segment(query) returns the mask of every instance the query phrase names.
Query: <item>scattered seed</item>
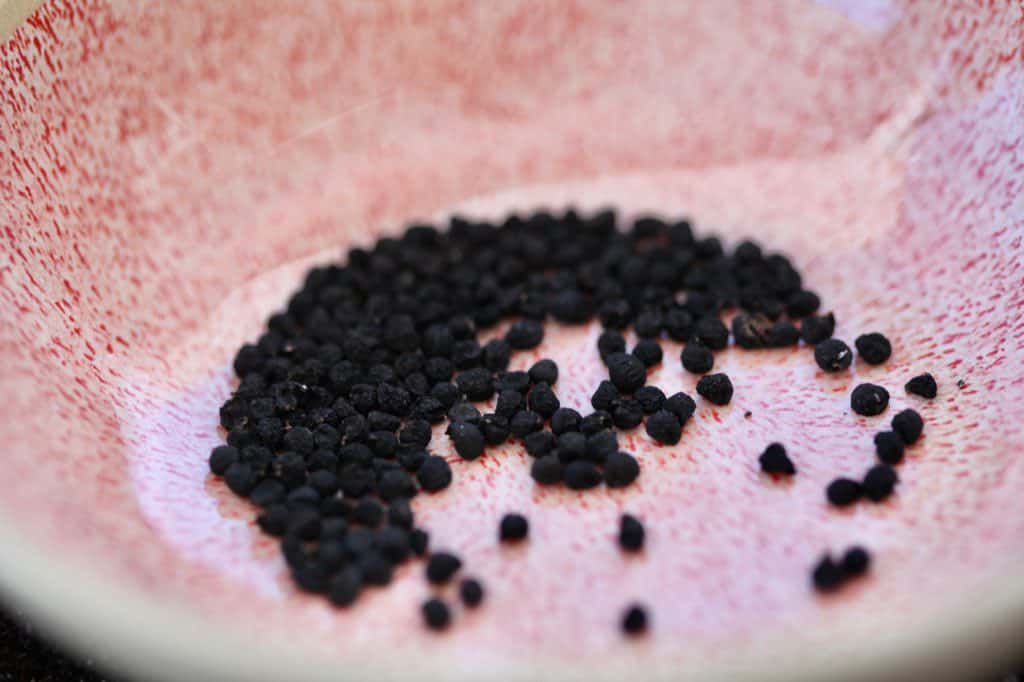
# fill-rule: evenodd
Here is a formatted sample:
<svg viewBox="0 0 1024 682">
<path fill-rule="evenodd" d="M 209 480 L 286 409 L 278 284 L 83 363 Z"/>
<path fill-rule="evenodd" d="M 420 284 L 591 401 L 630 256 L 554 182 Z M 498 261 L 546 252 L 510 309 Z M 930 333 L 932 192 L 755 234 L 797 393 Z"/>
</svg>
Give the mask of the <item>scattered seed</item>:
<svg viewBox="0 0 1024 682">
<path fill-rule="evenodd" d="M 903 443 L 909 445 L 914 443 L 919 439 L 923 429 L 923 421 L 919 413 L 912 409 L 907 408 L 894 416 L 891 423 L 894 431 L 898 434 Z"/>
<path fill-rule="evenodd" d="M 878 459 L 887 464 L 893 465 L 898 464 L 903 460 L 904 452 L 904 443 L 900 436 L 896 433 L 892 431 L 878 432 L 874 438 Z"/>
<path fill-rule="evenodd" d="M 709 372 L 712 368 L 714 363 L 714 357 L 711 351 L 707 348 L 696 343 L 689 343 L 683 349 L 681 353 L 681 361 L 684 368 L 691 373 L 702 374 Z"/>
<path fill-rule="evenodd" d="M 716 405 L 723 406 L 729 403 L 733 395 L 733 387 L 731 381 L 727 375 L 723 373 L 706 375 L 699 380 L 696 387 L 697 393 L 710 402 Z"/>
<path fill-rule="evenodd" d="M 906 393 L 920 396 L 929 399 L 935 398 L 937 394 L 937 385 L 933 376 L 927 372 L 910 379 L 905 386 Z"/>
<path fill-rule="evenodd" d="M 884 411 L 888 405 L 889 395 L 886 389 L 880 386 L 867 383 L 856 386 L 851 394 L 851 407 L 855 413 L 864 416 L 876 416 Z"/>
<path fill-rule="evenodd" d="M 865 476 L 863 483 L 863 491 L 866 498 L 874 502 L 881 502 L 888 498 L 892 493 L 899 480 L 895 470 L 885 463 L 871 468 Z"/>
<path fill-rule="evenodd" d="M 462 562 L 457 556 L 447 552 L 436 552 L 429 559 L 426 569 L 426 577 L 429 582 L 433 584 L 439 584 L 446 583 L 461 568 Z"/>
<path fill-rule="evenodd" d="M 681 425 L 678 417 L 672 412 L 663 409 L 656 412 L 648 417 L 646 421 L 645 427 L 647 434 L 657 442 L 668 445 L 674 445 L 679 442 L 681 435 Z"/>
<path fill-rule="evenodd" d="M 826 495 L 829 502 L 834 506 L 843 507 L 849 506 L 859 500 L 862 494 L 862 487 L 860 483 L 848 478 L 837 478 L 830 483 L 826 490 Z"/>
<path fill-rule="evenodd" d="M 760 456 L 759 460 L 762 470 L 766 473 L 771 474 L 788 475 L 790 476 L 795 474 L 796 470 L 785 449 L 780 443 L 771 443 Z"/>
<path fill-rule="evenodd" d="M 830 338 L 816 344 L 814 351 L 815 361 L 823 371 L 833 373 L 847 369 L 851 366 L 853 358 L 852 352 L 845 342 L 838 339 Z"/>
<path fill-rule="evenodd" d="M 448 627 L 450 623 L 451 617 L 449 608 L 445 602 L 437 598 L 431 598 L 424 602 L 422 606 L 422 613 L 425 623 L 430 629 L 437 630 L 442 630 Z"/>
<path fill-rule="evenodd" d="M 641 522 L 635 517 L 629 514 L 623 514 L 620 519 L 619 540 L 619 544 L 624 550 L 631 551 L 638 551 L 642 549 L 645 541 L 645 529 Z"/>
<path fill-rule="evenodd" d="M 882 364 L 888 360 L 891 355 L 892 349 L 889 340 L 883 335 L 876 332 L 860 335 L 855 341 L 855 345 L 860 356 L 866 362 L 873 365 L 877 365 Z"/>
<path fill-rule="evenodd" d="M 622 629 L 627 635 L 636 636 L 645 632 L 648 626 L 648 619 L 646 611 L 642 606 L 635 604 L 627 608 L 622 620 Z"/>
<path fill-rule="evenodd" d="M 515 513 L 509 513 L 502 517 L 500 522 L 499 535 L 500 540 L 504 542 L 514 542 L 523 540 L 527 537 L 529 526 L 528 520 L 522 515 Z"/>
<path fill-rule="evenodd" d="M 612 488 L 629 486 L 639 475 L 639 465 L 636 459 L 628 453 L 622 452 L 613 452 L 606 458 L 604 469 L 604 478 L 607 486 Z"/>
<path fill-rule="evenodd" d="M 484 595 L 484 591 L 481 583 L 477 580 L 473 578 L 466 578 L 460 583 L 459 592 L 461 600 L 467 607 L 472 608 L 477 606 L 483 601 Z"/>
</svg>

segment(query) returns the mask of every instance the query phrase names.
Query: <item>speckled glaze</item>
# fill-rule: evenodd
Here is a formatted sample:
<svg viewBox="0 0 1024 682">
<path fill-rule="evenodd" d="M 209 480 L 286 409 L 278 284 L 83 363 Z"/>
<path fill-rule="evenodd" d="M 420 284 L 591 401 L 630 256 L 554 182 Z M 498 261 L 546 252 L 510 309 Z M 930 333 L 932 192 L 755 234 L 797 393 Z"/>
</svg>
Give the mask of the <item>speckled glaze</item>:
<svg viewBox="0 0 1024 682">
<path fill-rule="evenodd" d="M 1024 555 L 1024 214 L 1024 17 L 1015 2 L 519 2 L 343 3 L 313 2 L 116 3 L 50 0 L 0 48 L 0 383 L 3 390 L 0 520 L 21 555 L 72 566 L 75 574 L 146 606 L 131 614 L 143 645 L 159 640 L 154 619 L 173 612 L 176 642 L 215 642 L 223 655 L 178 663 L 212 679 L 269 677 L 277 660 L 305 660 L 301 674 L 343 677 L 370 665 L 379 676 L 523 677 L 544 675 L 685 677 L 735 664 L 736 679 L 778 656 L 853 645 L 861 666 L 886 634 L 923 630 L 996 585 L 1012 585 Z M 308 265 L 328 261 L 411 220 L 571 204 L 691 215 L 699 229 L 787 251 L 838 318 L 838 337 L 883 331 L 896 347 L 890 362 L 828 377 L 817 371 L 808 350 L 720 353 L 715 365 L 733 376 L 737 397 L 724 409 L 704 403 L 677 447 L 657 447 L 638 429 L 627 441 L 642 463 L 642 477 L 631 489 L 585 493 L 536 489 L 521 448 L 509 444 L 470 464 L 450 455 L 456 481 L 448 491 L 413 502 L 436 547 L 456 549 L 489 589 L 485 608 L 462 614 L 444 638 L 423 632 L 416 606 L 429 593 L 415 561 L 347 612 L 295 592 L 275 546 L 255 529 L 252 509 L 207 475 L 206 456 L 217 434 L 217 406 L 231 391 L 230 357 L 286 299 Z M 826 506 L 822 489 L 835 475 L 861 475 L 873 462 L 872 435 L 905 405 L 922 411 L 927 435 L 908 452 L 897 495 L 885 504 L 838 512 Z M 514 357 L 519 368 L 544 354 L 560 362 L 562 402 L 581 407 L 601 377 L 593 330 L 551 326 L 539 352 Z M 872 575 L 834 598 L 815 597 L 806 574 L 820 553 L 856 543 L 873 549 Z M 66 635 L 118 627 L 101 613 L 62 623 L 57 598 L 69 585 L 10 584 L 6 588 L 31 600 Z M 849 411 L 848 392 L 862 379 L 887 386 L 894 400 L 883 418 L 860 418 Z M 791 483 L 775 483 L 757 471 L 756 454 L 772 440 L 784 441 L 800 473 Z M 641 557 L 623 557 L 615 545 L 616 518 L 623 509 L 648 520 L 649 544 Z M 623 642 L 616 629 L 623 605 L 635 599 L 652 605 L 652 633 L 639 642 Z M 513 509 L 531 517 L 531 539 L 519 548 L 497 546 L 497 519 Z M 695 378 L 680 370 L 677 345 L 667 342 L 656 384 L 693 393 Z M 903 382 L 923 370 L 937 376 L 940 396 L 930 403 L 904 394 Z M 174 655 L 152 675 L 174 678 Z M 123 651 L 114 660 L 146 669 Z"/>
</svg>

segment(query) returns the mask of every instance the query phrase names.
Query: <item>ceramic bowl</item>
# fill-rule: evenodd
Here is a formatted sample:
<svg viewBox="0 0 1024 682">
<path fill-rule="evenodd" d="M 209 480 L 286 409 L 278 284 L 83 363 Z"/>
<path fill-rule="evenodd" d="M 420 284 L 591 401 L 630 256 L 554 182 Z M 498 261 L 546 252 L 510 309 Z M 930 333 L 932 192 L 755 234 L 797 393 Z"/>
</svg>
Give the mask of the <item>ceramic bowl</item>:
<svg viewBox="0 0 1024 682">
<path fill-rule="evenodd" d="M 0 579 L 7 595 L 63 640 L 113 669 L 166 680 L 390 679 L 806 679 L 954 677 L 999 665 L 1024 633 L 1024 458 L 1024 123 L 1024 18 L 1015 4 L 829 0 L 762 2 L 227 2 L 147 3 L 49 1 L 14 28 L 31 3 L 0 1 L 0 25 L 13 33 L 0 48 L 0 441 Z M 627 439 L 644 466 L 638 485 L 617 492 L 540 492 L 533 486 L 522 449 L 509 444 L 472 463 L 453 460 L 454 486 L 413 503 L 435 546 L 456 549 L 489 586 L 487 607 L 463 614 L 443 637 L 424 632 L 417 607 L 428 591 L 416 561 L 347 611 L 298 593 L 288 580 L 276 546 L 255 529 L 253 509 L 208 474 L 206 455 L 218 439 L 217 406 L 232 390 L 232 353 L 284 302 L 308 265 L 330 261 L 415 219 L 442 220 L 454 211 L 486 218 L 542 206 L 591 208 L 612 204 L 624 218 L 646 211 L 685 216 L 729 243 L 748 236 L 790 254 L 839 321 L 839 337 L 884 331 L 897 349 L 887 364 L 825 377 L 806 350 L 722 353 L 719 365 L 733 376 L 737 398 L 726 408 L 701 404 L 679 447 L 658 449 L 640 433 Z M 901 466 L 898 493 L 885 503 L 837 513 L 821 492 L 836 475 L 860 475 L 873 461 L 872 435 L 905 405 L 923 413 L 927 433 Z M 543 353 L 563 365 L 560 396 L 582 406 L 600 375 L 592 329 L 552 329 L 543 348 L 514 360 L 521 367 Z M 833 598 L 816 596 L 807 575 L 819 555 L 865 544 L 876 557 L 871 575 Z M 651 537 L 644 557 L 624 559 L 615 546 L 615 522 L 623 509 L 645 517 Z M 847 394 L 861 380 L 887 385 L 894 399 L 887 415 L 869 420 L 850 413 Z M 786 443 L 800 470 L 792 484 L 778 485 L 758 473 L 755 456 L 776 439 Z M 514 509 L 530 514 L 534 529 L 529 544 L 511 551 L 494 542 L 497 517 Z M 651 605 L 652 632 L 640 641 L 624 641 L 617 628 L 623 604 L 636 599 Z M 678 368 L 678 346 L 668 343 L 658 383 L 692 392 L 694 379 Z M 906 395 L 903 382 L 923 370 L 933 372 L 941 389 L 933 402 Z"/>
</svg>

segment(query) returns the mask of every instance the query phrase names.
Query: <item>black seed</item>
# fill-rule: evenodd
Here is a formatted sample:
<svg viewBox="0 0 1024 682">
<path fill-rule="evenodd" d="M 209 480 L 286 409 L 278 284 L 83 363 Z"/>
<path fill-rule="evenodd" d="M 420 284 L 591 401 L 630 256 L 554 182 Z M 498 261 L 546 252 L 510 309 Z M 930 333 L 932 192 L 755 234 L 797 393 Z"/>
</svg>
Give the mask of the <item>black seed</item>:
<svg viewBox="0 0 1024 682">
<path fill-rule="evenodd" d="M 692 373 L 703 374 L 708 372 L 712 369 L 714 362 L 714 357 L 711 350 L 695 342 L 691 342 L 684 347 L 681 353 L 681 361 L 684 369 Z"/>
<path fill-rule="evenodd" d="M 929 399 L 935 398 L 937 394 L 937 385 L 933 376 L 928 373 L 924 373 L 913 378 L 906 383 L 905 388 L 907 393 L 920 396 Z"/>
<path fill-rule="evenodd" d="M 800 332 L 791 322 L 785 321 L 778 321 L 773 324 L 767 332 L 766 343 L 769 347 L 780 348 L 795 345 L 799 342 L 800 336 Z"/>
<path fill-rule="evenodd" d="M 835 319 L 832 312 L 822 316 L 808 316 L 802 320 L 800 328 L 800 336 L 808 345 L 816 345 L 832 337 L 835 327 Z"/>
<path fill-rule="evenodd" d="M 603 410 L 610 411 L 618 400 L 620 396 L 619 389 L 610 380 L 602 380 L 591 399 L 591 404 L 595 410 Z"/>
<path fill-rule="evenodd" d="M 618 441 L 615 432 L 611 430 L 604 430 L 586 437 L 586 447 L 585 452 L 587 458 L 596 463 L 604 463 L 607 457 L 618 450 Z"/>
<path fill-rule="evenodd" d="M 786 303 L 786 311 L 789 316 L 794 318 L 805 317 L 812 314 L 817 311 L 820 306 L 820 299 L 815 293 L 805 290 L 801 290 L 791 294 Z"/>
<path fill-rule="evenodd" d="M 527 435 L 524 439 L 524 446 L 528 454 L 534 457 L 540 457 L 551 452 L 555 446 L 556 439 L 555 434 L 550 431 L 542 430 Z"/>
<path fill-rule="evenodd" d="M 676 415 L 681 425 L 685 423 L 692 416 L 696 409 L 696 403 L 690 396 L 682 392 L 679 392 L 667 398 L 663 406 L 664 409 Z"/>
<path fill-rule="evenodd" d="M 852 363 L 853 355 L 849 347 L 842 340 L 831 338 L 816 344 L 814 351 L 814 357 L 817 364 L 824 372 L 838 372 L 849 368 Z"/>
<path fill-rule="evenodd" d="M 665 332 L 675 341 L 684 342 L 689 338 L 693 325 L 693 319 L 689 312 L 684 309 L 678 308 L 672 308 L 663 316 L 663 324 Z"/>
<path fill-rule="evenodd" d="M 656 412 L 647 418 L 645 426 L 647 434 L 656 441 L 663 444 L 672 445 L 679 443 L 681 435 L 681 424 L 679 418 L 672 412 L 663 409 Z"/>
<path fill-rule="evenodd" d="M 592 299 L 576 290 L 566 290 L 556 294 L 550 301 L 550 311 L 553 317 L 558 321 L 570 324 L 579 324 L 587 321 L 594 313 L 594 305 Z"/>
<path fill-rule="evenodd" d="M 313 433 L 309 430 L 303 427 L 296 427 L 287 431 L 284 435 L 282 442 L 284 449 L 297 452 L 301 454 L 307 454 L 313 451 L 315 444 Z"/>
<path fill-rule="evenodd" d="M 391 563 L 382 556 L 376 553 L 371 551 L 361 557 L 357 560 L 357 564 L 362 576 L 364 583 L 368 585 L 384 586 L 390 583 L 393 575 L 393 567 Z"/>
<path fill-rule="evenodd" d="M 919 438 L 923 430 L 923 421 L 919 413 L 912 409 L 905 409 L 893 417 L 892 422 L 892 428 L 899 436 L 903 443 L 909 445 L 915 443 Z"/>
<path fill-rule="evenodd" d="M 258 481 L 250 465 L 242 462 L 237 462 L 230 465 L 224 473 L 224 479 L 229 489 L 237 495 L 244 497 L 248 495 L 256 485 Z"/>
<path fill-rule="evenodd" d="M 454 368 L 462 370 L 471 368 L 481 364 L 483 357 L 483 352 L 478 342 L 474 339 L 468 339 L 455 342 L 451 357 Z"/>
<path fill-rule="evenodd" d="M 447 552 L 435 552 L 429 559 L 426 569 L 426 576 L 428 581 L 433 584 L 441 584 L 445 583 L 461 568 L 462 562 L 457 556 Z"/>
<path fill-rule="evenodd" d="M 353 566 L 341 570 L 330 579 L 328 586 L 328 596 L 334 605 L 347 606 L 351 604 L 357 599 L 362 587 L 362 578 L 358 569 Z"/>
<path fill-rule="evenodd" d="M 699 380 L 696 387 L 697 393 L 710 402 L 721 406 L 729 403 L 733 395 L 733 387 L 731 381 L 727 375 L 722 373 L 706 375 Z"/>
<path fill-rule="evenodd" d="M 500 374 L 496 382 L 496 391 L 512 390 L 524 394 L 528 391 L 531 382 L 527 372 L 519 371 L 507 372 Z"/>
<path fill-rule="evenodd" d="M 399 442 L 404 445 L 408 445 L 417 446 L 422 448 L 427 446 L 431 440 L 432 432 L 431 424 L 427 421 L 416 419 L 409 419 L 399 432 Z"/>
<path fill-rule="evenodd" d="M 842 569 L 846 578 L 853 578 L 858 577 L 866 573 L 870 566 L 871 557 L 865 549 L 855 546 L 847 550 L 844 555 L 842 561 Z"/>
<path fill-rule="evenodd" d="M 337 476 L 330 471 L 324 470 L 320 470 L 309 474 L 308 481 L 309 486 L 315 489 L 321 497 L 327 497 L 338 491 L 339 483 Z"/>
<path fill-rule="evenodd" d="M 890 431 L 886 431 L 877 433 L 874 438 L 877 456 L 882 462 L 892 465 L 900 463 L 903 459 L 904 453 L 904 442 L 897 433 Z"/>
<path fill-rule="evenodd" d="M 510 513 L 503 516 L 500 522 L 499 533 L 499 539 L 502 541 L 519 541 L 524 539 L 528 536 L 529 525 L 528 521 L 524 516 L 514 513 Z"/>
<path fill-rule="evenodd" d="M 651 367 L 660 363 L 663 358 L 662 346 L 652 339 L 642 339 L 633 347 L 632 354 L 643 363 L 645 367 Z"/>
<path fill-rule="evenodd" d="M 864 496 L 874 502 L 880 502 L 888 498 L 892 493 L 899 480 L 895 470 L 886 464 L 882 464 L 871 468 L 865 476 L 863 483 Z"/>
<path fill-rule="evenodd" d="M 588 436 L 603 430 L 611 428 L 613 424 L 612 414 L 604 410 L 597 410 L 582 419 L 579 426 L 579 431 Z"/>
<path fill-rule="evenodd" d="M 619 539 L 619 543 L 622 548 L 628 551 L 638 551 L 642 549 L 645 541 L 645 529 L 642 523 L 635 517 L 629 514 L 623 514 L 620 519 Z"/>
<path fill-rule="evenodd" d="M 505 370 L 508 366 L 511 354 L 511 347 L 509 343 L 502 339 L 492 339 L 484 345 L 482 352 L 484 365 L 488 370 L 493 372 Z"/>
<path fill-rule="evenodd" d="M 498 445 L 506 441 L 510 434 L 508 423 L 508 419 L 500 415 L 489 413 L 482 416 L 479 423 L 479 427 L 483 433 L 486 442 L 490 445 Z"/>
<path fill-rule="evenodd" d="M 389 501 L 388 518 L 390 524 L 408 529 L 412 527 L 413 521 L 413 513 L 407 499 L 403 498 L 399 498 Z"/>
<path fill-rule="evenodd" d="M 645 386 L 634 392 L 634 398 L 639 404 L 645 414 L 651 414 L 662 408 L 666 399 L 664 393 L 658 387 L 652 386 Z"/>
<path fill-rule="evenodd" d="M 352 520 L 368 528 L 375 528 L 380 525 L 383 518 L 384 511 L 381 505 L 377 502 L 371 499 L 362 499 L 356 506 L 352 514 Z"/>
<path fill-rule="evenodd" d="M 399 498 L 405 498 L 415 493 L 415 488 L 411 477 L 404 471 L 400 469 L 385 472 L 379 477 L 377 488 L 378 495 L 385 501 L 389 501 Z"/>
<path fill-rule="evenodd" d="M 484 597 L 484 591 L 480 582 L 473 578 L 468 578 L 461 581 L 459 589 L 460 598 L 465 605 L 470 608 L 478 606 L 482 601 Z"/>
<path fill-rule="evenodd" d="M 441 381 L 433 386 L 430 393 L 431 397 L 435 398 L 441 404 L 443 408 L 448 409 L 455 403 L 458 398 L 459 394 L 458 388 L 453 384 L 446 381 Z"/>
<path fill-rule="evenodd" d="M 543 325 L 539 321 L 528 319 L 520 319 L 513 323 L 506 334 L 505 339 L 512 348 L 520 350 L 530 349 L 539 345 L 543 339 L 544 333 Z"/>
<path fill-rule="evenodd" d="M 321 520 L 319 515 L 315 510 L 308 508 L 300 508 L 290 513 L 288 523 L 287 534 L 305 541 L 310 541 L 316 539 L 319 535 L 321 527 Z"/>
<path fill-rule="evenodd" d="M 464 459 L 473 460 L 479 457 L 484 451 L 486 444 L 483 434 L 477 425 L 467 422 L 457 422 L 450 424 L 447 430 L 447 434 L 451 440 L 457 453 Z"/>
<path fill-rule="evenodd" d="M 524 396 L 520 392 L 510 389 L 506 389 L 499 393 L 495 406 L 495 413 L 504 417 L 507 419 L 524 407 Z"/>
<path fill-rule="evenodd" d="M 392 564 L 398 564 L 405 560 L 410 553 L 409 540 L 409 533 L 404 529 L 394 526 L 388 526 L 378 531 L 376 538 L 376 546 L 382 557 Z"/>
<path fill-rule="evenodd" d="M 381 457 L 391 457 L 396 453 L 398 446 L 398 441 L 397 436 L 393 433 L 385 431 L 376 431 L 369 435 L 367 441 L 367 445 L 374 455 Z M 326 462 L 322 468 L 331 468 Z"/>
<path fill-rule="evenodd" d="M 209 459 L 209 466 L 212 473 L 216 475 L 223 475 L 231 465 L 237 462 L 240 454 L 236 448 L 228 445 L 221 445 L 212 449 Z"/>
<path fill-rule="evenodd" d="M 645 632 L 648 626 L 648 619 L 646 611 L 642 606 L 633 604 L 627 609 L 622 620 L 622 629 L 627 635 L 636 636 Z"/>
<path fill-rule="evenodd" d="M 569 431 L 559 435 L 557 438 L 558 453 L 561 460 L 565 463 L 585 457 L 586 453 L 587 436 L 580 432 L 573 432 Z"/>
<path fill-rule="evenodd" d="M 755 316 L 741 311 L 734 317 L 731 324 L 733 336 L 737 345 L 745 349 L 755 349 L 764 347 L 771 322 L 762 316 Z"/>
<path fill-rule="evenodd" d="M 605 362 L 610 355 L 624 352 L 626 348 L 626 344 L 624 336 L 620 332 L 613 330 L 606 330 L 599 336 L 597 344 L 600 356 Z"/>
<path fill-rule="evenodd" d="M 552 431 L 555 435 L 559 435 L 564 432 L 578 429 L 582 418 L 579 412 L 571 408 L 561 407 L 551 416 L 550 422 Z"/>
<path fill-rule="evenodd" d="M 471 423 L 478 423 L 481 416 L 480 412 L 475 406 L 468 402 L 462 401 L 456 401 L 449 409 L 447 415 L 449 420 L 453 423 L 460 423 L 464 422 Z"/>
<path fill-rule="evenodd" d="M 524 438 L 531 433 L 540 430 L 543 426 L 543 418 L 535 412 L 528 410 L 521 410 L 512 417 L 509 422 L 509 429 L 512 434 L 519 438 Z"/>
<path fill-rule="evenodd" d="M 612 488 L 629 486 L 638 477 L 640 470 L 637 460 L 630 453 L 620 452 L 613 452 L 606 458 L 604 469 L 604 478 L 607 486 Z"/>
<path fill-rule="evenodd" d="M 546 455 L 535 460 L 531 467 L 531 476 L 538 484 L 547 485 L 553 485 L 561 482 L 563 477 L 563 467 L 557 455 Z"/>
<path fill-rule="evenodd" d="M 812 572 L 812 579 L 815 589 L 821 592 L 830 592 L 836 590 L 841 586 L 844 578 L 844 572 L 840 564 L 836 563 L 828 554 L 821 559 Z"/>
<path fill-rule="evenodd" d="M 703 317 L 696 322 L 691 333 L 690 341 L 697 344 L 713 350 L 723 350 L 728 346 L 729 330 L 719 318 L 715 317 Z"/>
<path fill-rule="evenodd" d="M 640 339 L 653 339 L 658 337 L 661 333 L 663 321 L 661 314 L 655 311 L 645 311 L 638 314 L 634 322 L 634 330 Z"/>
<path fill-rule="evenodd" d="M 864 383 L 855 387 L 851 394 L 851 407 L 855 413 L 865 416 L 875 416 L 882 413 L 888 405 L 889 395 L 884 387 L 868 383 Z"/>
<path fill-rule="evenodd" d="M 760 456 L 759 460 L 762 470 L 766 473 L 770 474 L 793 475 L 796 473 L 795 467 L 788 456 L 784 447 L 778 443 L 771 443 Z"/>
<path fill-rule="evenodd" d="M 555 384 L 558 380 L 559 372 L 557 364 L 553 360 L 547 359 L 541 359 L 534 364 L 530 369 L 528 373 L 531 382 L 535 384 L 545 383 L 550 386 Z"/>
<path fill-rule="evenodd" d="M 424 621 L 429 628 L 435 630 L 442 630 L 448 627 L 450 623 L 451 617 L 449 608 L 445 602 L 437 598 L 431 598 L 423 603 L 421 610 Z"/>
<path fill-rule="evenodd" d="M 632 311 L 628 301 L 624 299 L 611 299 L 602 304 L 598 312 L 599 320 L 604 327 L 612 329 L 625 329 L 629 324 L 632 317 Z"/>
<path fill-rule="evenodd" d="M 249 496 L 251 501 L 255 504 L 261 507 L 265 507 L 283 500 L 285 496 L 286 490 L 284 484 L 279 481 L 272 479 L 264 479 L 252 489 Z"/>
<path fill-rule="evenodd" d="M 631 355 L 619 352 L 608 356 L 607 361 L 610 380 L 621 393 L 631 394 L 646 383 L 646 367 L 639 359 Z"/>
<path fill-rule="evenodd" d="M 284 534 L 287 529 L 289 515 L 287 507 L 282 504 L 276 504 L 268 507 L 263 511 L 257 519 L 257 523 L 264 532 L 273 536 L 280 536 Z"/>
<path fill-rule="evenodd" d="M 455 379 L 455 384 L 468 400 L 476 402 L 489 399 L 494 395 L 494 383 L 490 371 L 484 368 L 474 368 L 458 374 Z"/>
<path fill-rule="evenodd" d="M 410 534 L 410 550 L 417 556 L 423 556 L 427 549 L 429 541 L 429 536 L 426 531 L 416 528 Z"/>
<path fill-rule="evenodd" d="M 601 473 L 592 462 L 584 460 L 575 460 L 566 465 L 563 472 L 563 479 L 568 487 L 575 490 L 583 490 L 592 488 L 598 485 L 602 479 Z"/>
<path fill-rule="evenodd" d="M 329 576 L 325 567 L 312 559 L 300 565 L 292 567 L 292 576 L 296 584 L 304 591 L 312 593 L 321 593 L 327 590 Z"/>
<path fill-rule="evenodd" d="M 848 506 L 859 500 L 862 494 L 862 487 L 860 483 L 848 478 L 837 478 L 830 483 L 827 487 L 826 492 L 827 499 L 832 505 L 840 507 Z"/>
<path fill-rule="evenodd" d="M 560 406 L 560 402 L 555 394 L 546 383 L 537 383 L 530 392 L 527 401 L 529 409 L 537 413 L 545 418 L 550 418 Z"/>
<path fill-rule="evenodd" d="M 434 456 L 428 456 L 420 466 L 417 472 L 417 478 L 422 488 L 429 492 L 435 492 L 448 487 L 452 480 L 452 473 L 449 464 L 442 457 Z"/>
<path fill-rule="evenodd" d="M 888 360 L 891 355 L 892 349 L 889 340 L 882 334 L 875 332 L 859 336 L 855 341 L 855 346 L 860 357 L 870 364 L 875 365 L 882 364 Z"/>
</svg>

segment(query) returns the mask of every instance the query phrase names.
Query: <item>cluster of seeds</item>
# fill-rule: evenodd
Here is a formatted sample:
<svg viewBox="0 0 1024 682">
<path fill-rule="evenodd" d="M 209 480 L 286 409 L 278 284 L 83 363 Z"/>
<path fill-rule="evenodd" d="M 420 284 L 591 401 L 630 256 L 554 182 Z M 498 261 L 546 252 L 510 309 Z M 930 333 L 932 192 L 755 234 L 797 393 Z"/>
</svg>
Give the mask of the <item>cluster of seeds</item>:
<svg viewBox="0 0 1024 682">
<path fill-rule="evenodd" d="M 354 603 L 364 588 L 389 584 L 394 569 L 414 556 L 427 557 L 426 580 L 437 587 L 449 583 L 463 566 L 458 556 L 428 549 L 428 532 L 416 526 L 410 499 L 447 488 L 453 479 L 449 461 L 429 452 L 435 426 L 442 424 L 455 452 L 464 460 L 476 460 L 490 447 L 517 441 L 533 459 L 529 471 L 536 484 L 581 490 L 629 486 L 641 474 L 638 459 L 619 448 L 617 432 L 641 427 L 656 443 L 676 444 L 698 404 L 682 391 L 670 396 L 647 382 L 649 369 L 663 362 L 662 337 L 682 342 L 681 367 L 701 376 L 696 393 L 711 405 L 727 405 L 734 393 L 727 375 L 713 372 L 716 352 L 729 347 L 730 329 L 722 321 L 722 312 L 733 311 L 731 334 L 740 349 L 813 346 L 816 363 L 827 372 L 843 371 L 852 363 L 852 350 L 833 336 L 835 316 L 816 314 L 821 303 L 785 256 L 765 253 L 749 240 L 727 253 L 717 238 L 696 239 L 688 222 L 642 217 L 622 231 L 612 210 L 582 216 L 571 210 L 560 216 L 540 212 L 494 224 L 453 218 L 446 232 L 424 224 L 349 252 L 346 264 L 313 268 L 285 308 L 269 318 L 267 331 L 254 343 L 243 345 L 233 361 L 240 385 L 219 411 L 227 442 L 211 451 L 209 467 L 232 491 L 259 506 L 258 527 L 277 538 L 296 585 L 342 606 Z M 509 371 L 512 354 L 540 346 L 548 319 L 567 325 L 583 325 L 597 318 L 604 329 L 596 347 L 609 375 L 593 392 L 588 415 L 561 405 L 556 392 L 560 368 L 550 360 L 539 360 L 527 371 Z M 840 495 L 883 499 L 897 482 L 888 465 L 898 462 L 914 423 L 907 415 L 875 441 L 884 468 Z M 851 406 L 862 415 L 884 411 L 889 396 L 880 386 L 862 385 L 853 391 Z M 879 334 L 866 334 L 855 343 L 862 359 L 877 364 L 890 357 L 890 343 Z M 619 535 L 621 549 L 634 553 L 644 547 L 644 527 L 635 517 L 623 515 Z M 423 620 L 432 629 L 446 628 L 453 617 L 447 601 L 435 596 L 422 605 Z M 797 471 L 780 444 L 773 444 L 760 458 L 766 472 L 791 476 Z M 526 517 L 512 513 L 500 521 L 499 541 L 522 542 L 530 532 Z M 464 578 L 458 595 L 468 609 L 484 601 L 484 587 L 477 578 Z M 646 629 L 647 611 L 635 604 L 627 608 L 621 627 L 630 634 Z M 907 391 L 935 395 L 935 384 L 919 377 L 908 384 Z M 626 332 L 631 330 L 639 341 L 627 350 Z"/>
</svg>

